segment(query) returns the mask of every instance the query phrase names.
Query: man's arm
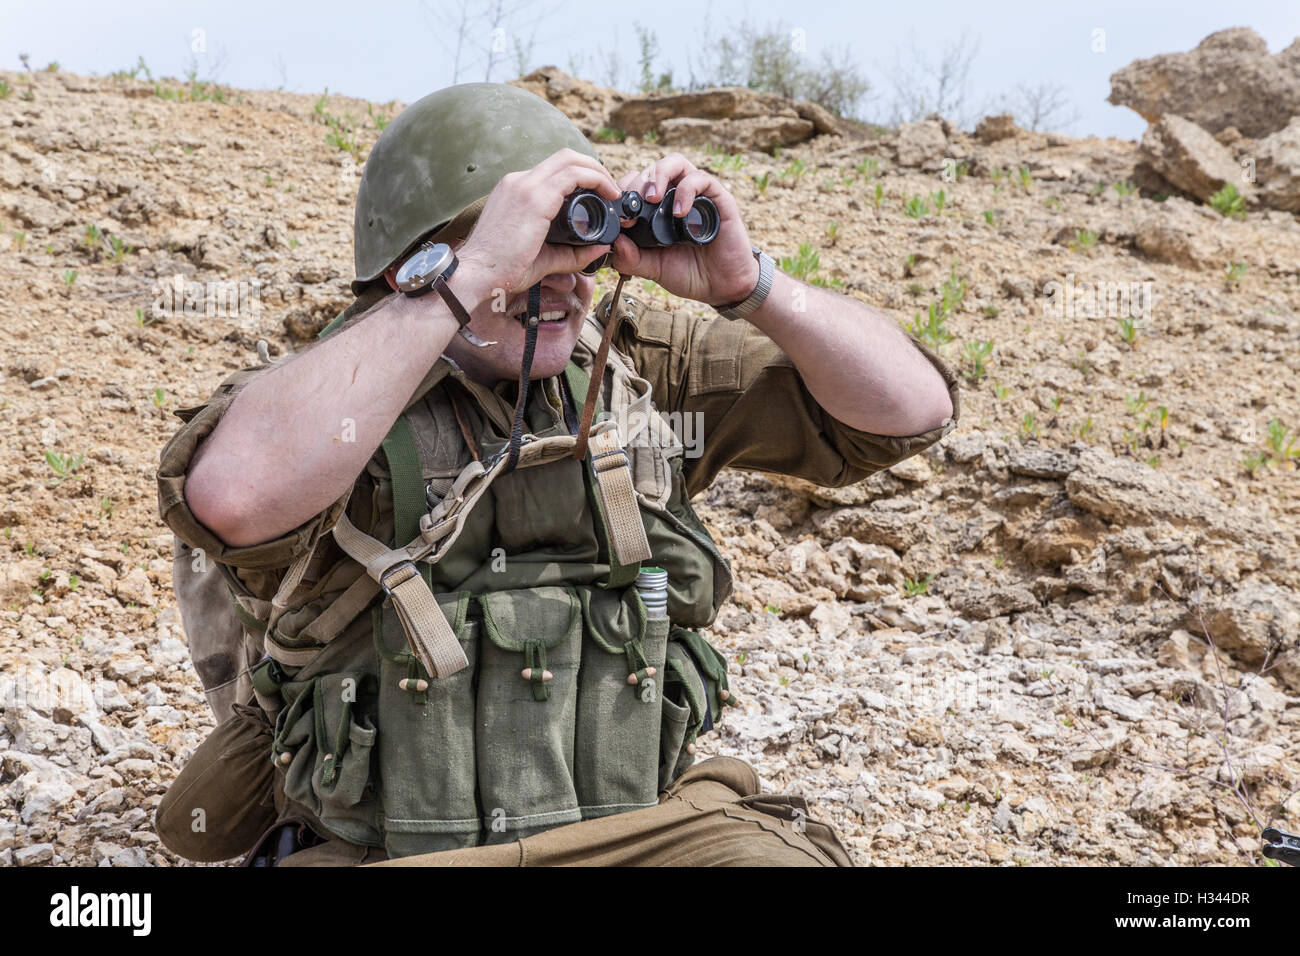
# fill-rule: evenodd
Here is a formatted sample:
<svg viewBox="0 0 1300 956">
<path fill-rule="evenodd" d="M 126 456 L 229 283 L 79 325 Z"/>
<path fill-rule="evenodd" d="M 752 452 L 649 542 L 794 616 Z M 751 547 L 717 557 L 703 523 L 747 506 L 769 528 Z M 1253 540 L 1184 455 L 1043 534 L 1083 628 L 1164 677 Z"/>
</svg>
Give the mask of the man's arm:
<svg viewBox="0 0 1300 956">
<path fill-rule="evenodd" d="M 858 430 L 884 436 L 911 436 L 934 429 L 952 417 L 953 409 L 943 377 L 890 319 L 847 296 L 803 284 L 777 271 L 768 299 L 747 320 L 774 341 L 794 364 L 812 395 L 833 418 Z M 720 224 L 717 238 L 708 245 L 677 244 L 659 249 L 640 249 L 624 235 L 615 241 L 613 263 L 618 271 L 651 279 L 673 294 L 715 306 L 744 300 L 758 284 L 759 270 L 738 205 L 723 183 L 673 152 L 643 170 L 624 175 L 618 184 L 625 189 L 636 188 L 649 200 L 658 201 L 675 188 L 674 216 L 686 215 L 697 196 L 709 197 L 718 209 Z"/>
<path fill-rule="evenodd" d="M 892 319 L 851 297 L 802 283 L 777 269 L 768 299 L 746 319 L 772 339 L 795 364 L 805 385 L 824 410 L 839 421 L 861 431 L 888 436 L 910 436 L 936 429 L 954 414 L 947 385 L 937 370 L 916 348 Z"/>
<path fill-rule="evenodd" d="M 359 322 L 330 336 L 317 346 L 253 379 L 237 396 L 217 426 L 199 448 L 187 474 L 183 493 L 193 515 L 228 545 L 242 547 L 277 538 L 326 509 L 351 487 L 422 379 L 457 331 L 458 323 L 439 295 L 416 298 L 390 296 Z M 470 309 L 489 295 L 485 280 L 468 268 L 451 279 L 455 291 Z M 345 428 L 356 441 L 342 441 Z"/>
</svg>

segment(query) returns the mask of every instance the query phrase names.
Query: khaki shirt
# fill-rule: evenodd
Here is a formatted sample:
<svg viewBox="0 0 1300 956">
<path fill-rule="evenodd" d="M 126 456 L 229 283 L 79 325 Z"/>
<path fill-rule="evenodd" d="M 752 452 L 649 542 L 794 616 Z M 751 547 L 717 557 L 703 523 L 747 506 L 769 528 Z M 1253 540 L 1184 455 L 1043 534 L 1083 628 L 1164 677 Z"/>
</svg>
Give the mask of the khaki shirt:
<svg viewBox="0 0 1300 956">
<path fill-rule="evenodd" d="M 851 484 L 923 450 L 954 428 L 959 414 L 958 376 L 940 359 L 912 336 L 913 343 L 941 374 L 948 387 L 953 407 L 953 417 L 931 431 L 907 437 L 881 436 L 846 426 L 824 411 L 808 391 L 789 358 L 768 337 L 747 322 L 652 309 L 625 294 L 629 314 L 615 331 L 613 346 L 632 359 L 640 376 L 652 383 L 654 405 L 696 431 L 685 444 L 698 446 L 684 458 L 683 475 L 689 497 L 707 488 L 724 467 L 797 476 L 827 488 Z M 349 499 L 361 508 L 370 500 L 369 474 L 363 470 L 356 486 L 327 509 L 287 534 L 252 546 L 230 547 L 194 518 L 184 498 L 185 475 L 197 447 L 215 427 L 246 381 L 271 365 L 231 373 L 204 404 L 175 413 L 186 422 L 163 449 L 158 477 L 160 517 L 184 543 L 234 570 L 255 596 L 270 599 L 285 568 L 319 541 L 325 543 L 307 571 L 309 581 L 343 557 L 328 534 L 345 508 L 356 522 Z M 481 399 L 498 402 L 507 422 L 514 416 L 507 382 L 494 389 L 473 389 Z M 343 315 L 354 319 L 384 297 L 381 291 L 364 293 Z M 545 397 L 557 394 L 554 378 L 537 390 Z M 552 397 L 541 404 L 562 415 Z"/>
</svg>

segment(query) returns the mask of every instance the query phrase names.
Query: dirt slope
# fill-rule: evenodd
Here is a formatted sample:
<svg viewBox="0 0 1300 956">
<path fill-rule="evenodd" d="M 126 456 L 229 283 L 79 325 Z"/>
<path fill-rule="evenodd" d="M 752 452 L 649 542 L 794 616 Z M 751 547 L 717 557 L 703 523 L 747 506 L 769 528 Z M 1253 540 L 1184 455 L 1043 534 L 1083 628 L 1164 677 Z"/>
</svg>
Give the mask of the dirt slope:
<svg viewBox="0 0 1300 956">
<path fill-rule="evenodd" d="M 739 575 L 738 595 L 711 635 L 733 663 L 733 685 L 745 702 L 703 749 L 750 758 L 769 787 L 804 792 L 865 863 L 1259 863 L 1258 820 L 1296 828 L 1300 705 L 1297 469 L 1267 445 L 1269 421 L 1300 429 L 1300 229 L 1294 215 L 1268 211 L 1233 220 L 1183 199 L 1120 194 L 1137 161 L 1135 143 L 1021 134 L 986 145 L 948 130 L 949 179 L 937 154 L 914 159 L 911 144 L 821 136 L 780 156 L 686 154 L 716 172 L 739 199 L 754 241 L 776 256 L 796 256 L 803 241 L 820 253 L 819 276 L 908 322 L 947 295 L 945 356 L 971 370 L 967 343 L 992 342 L 985 376 L 964 389 L 961 427 L 936 448 L 856 487 L 831 491 L 758 475 L 728 473 L 697 502 Z M 4 344 L 0 441 L 0 668 L 0 863 L 177 864 L 151 831 L 152 808 L 211 725 L 171 591 L 171 537 L 157 519 L 153 471 L 178 409 L 201 401 L 227 370 L 254 364 L 257 339 L 288 350 L 348 303 L 356 161 L 398 105 L 274 93 L 197 89 L 59 74 L 3 74 L 15 93 L 0 101 L 0 325 Z M 152 315 L 160 286 L 179 274 L 194 282 L 258 283 L 255 315 Z M 1121 283 L 1150 307 L 1129 343 L 1115 315 L 1088 315 L 1086 283 Z M 653 143 L 599 144 L 616 175 L 660 155 Z M 1071 285 L 1070 306 L 1053 315 L 1044 287 Z M 46 453 L 80 461 L 60 483 Z M 926 197 L 926 214 L 906 215 L 910 198 Z M 1227 262 L 1246 264 L 1236 281 L 1224 276 Z M 637 279 L 632 292 L 667 301 Z M 112 236 L 133 247 L 116 261 Z"/>
</svg>

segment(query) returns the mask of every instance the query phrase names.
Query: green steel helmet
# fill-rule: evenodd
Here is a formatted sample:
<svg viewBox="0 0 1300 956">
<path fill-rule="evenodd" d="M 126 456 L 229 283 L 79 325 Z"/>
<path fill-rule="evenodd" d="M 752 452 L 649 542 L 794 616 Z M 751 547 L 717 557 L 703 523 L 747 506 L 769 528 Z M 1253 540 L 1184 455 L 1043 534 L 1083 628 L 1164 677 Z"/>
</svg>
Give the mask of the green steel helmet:
<svg viewBox="0 0 1300 956">
<path fill-rule="evenodd" d="M 565 146 L 598 159 L 591 145 L 565 114 L 534 94 L 504 83 L 468 83 L 448 87 L 428 95 L 403 110 L 384 130 L 366 159 L 357 197 L 354 226 L 355 289 L 376 278 L 421 239 L 444 228 L 488 195 L 503 176 L 513 171 L 527 170 Z"/>
</svg>

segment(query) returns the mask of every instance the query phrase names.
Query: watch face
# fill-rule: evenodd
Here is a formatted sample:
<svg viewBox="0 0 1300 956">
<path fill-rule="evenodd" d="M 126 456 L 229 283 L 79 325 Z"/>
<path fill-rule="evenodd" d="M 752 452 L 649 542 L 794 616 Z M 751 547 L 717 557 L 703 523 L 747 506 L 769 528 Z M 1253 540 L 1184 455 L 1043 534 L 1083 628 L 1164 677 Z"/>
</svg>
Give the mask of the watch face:
<svg viewBox="0 0 1300 956">
<path fill-rule="evenodd" d="M 440 243 L 430 246 L 421 247 L 404 262 L 397 272 L 395 280 L 399 290 L 408 293 L 426 290 L 438 276 L 443 274 L 455 259 L 450 245 Z"/>
</svg>

